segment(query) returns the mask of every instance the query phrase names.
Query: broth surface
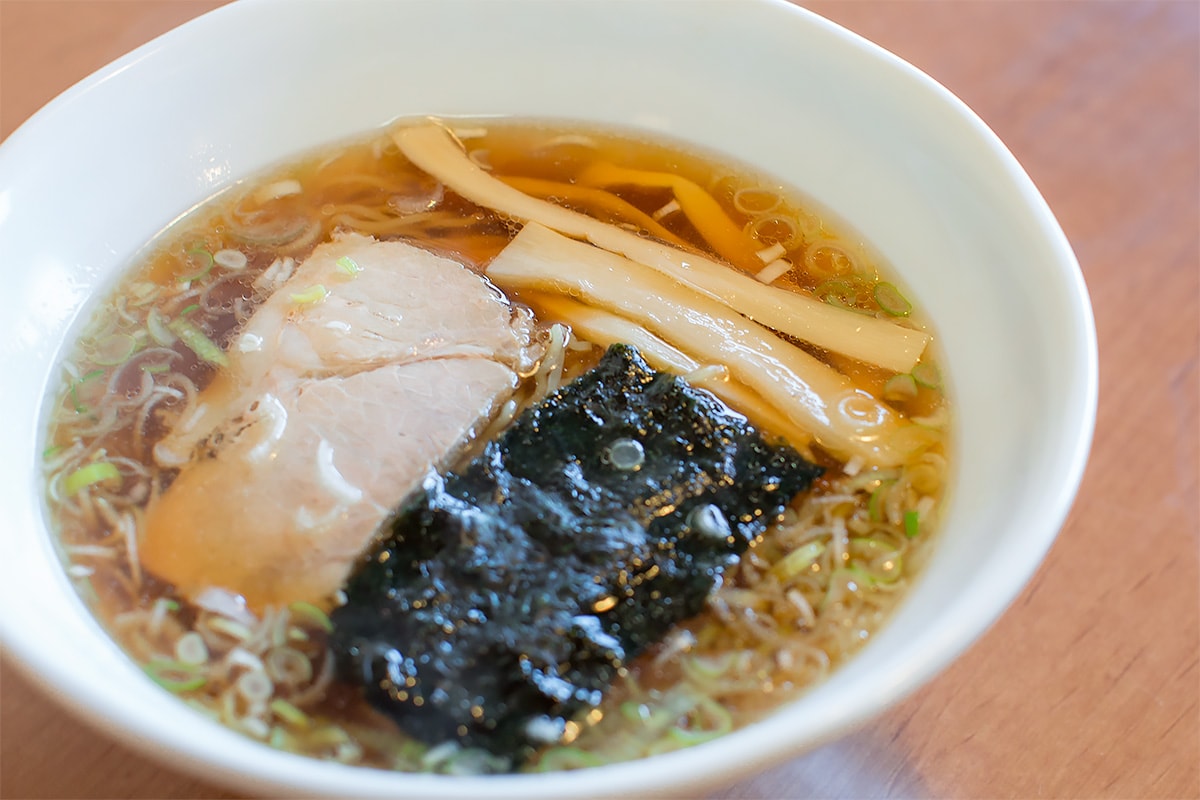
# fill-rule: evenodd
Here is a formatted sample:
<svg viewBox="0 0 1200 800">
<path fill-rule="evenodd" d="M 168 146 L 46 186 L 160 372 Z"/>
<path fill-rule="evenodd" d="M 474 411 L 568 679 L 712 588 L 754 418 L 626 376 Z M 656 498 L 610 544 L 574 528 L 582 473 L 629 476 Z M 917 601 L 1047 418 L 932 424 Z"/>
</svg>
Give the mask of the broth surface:
<svg viewBox="0 0 1200 800">
<path fill-rule="evenodd" d="M 340 761 L 406 770 L 463 773 L 506 771 L 512 766 L 484 751 L 413 742 L 334 679 L 326 608 L 303 602 L 254 614 L 226 592 L 192 604 L 143 568 L 137 555 L 145 506 L 171 484 L 178 470 L 155 462 L 155 448 L 221 369 L 221 356 L 255 310 L 315 247 L 342 231 L 405 241 L 457 260 L 480 275 L 522 226 L 458 196 L 405 159 L 385 130 L 303 156 L 228 189 L 173 225 L 144 249 L 118 286 L 93 313 L 62 365 L 63 381 L 50 414 L 45 461 L 49 507 L 66 570 L 101 623 L 150 677 L 201 712 L 277 748 Z M 948 407 L 930 348 L 912 373 L 898 374 L 786 338 L 835 368 L 907 420 L 904 464 L 887 468 L 840 460 L 801 434 L 767 428 L 827 470 L 729 571 L 705 610 L 636 662 L 564 743 L 544 750 L 526 770 L 573 768 L 629 759 L 703 742 L 750 722 L 817 682 L 869 640 L 902 598 L 933 537 L 948 475 Z M 670 142 L 563 124 L 490 120 L 450 124 L 474 163 L 519 190 L 646 236 L 720 260 L 771 283 L 862 314 L 925 330 L 921 315 L 862 244 L 797 195 L 758 173 Z M 526 406 L 594 365 L 604 351 L 539 306 L 538 296 L 515 295 L 533 314 L 547 352 L 464 459 Z M 672 198 L 692 192 L 696 186 L 735 227 L 735 240 L 715 250 L 703 222 Z M 730 380 L 722 368 L 705 364 L 686 377 L 699 387 Z"/>
</svg>

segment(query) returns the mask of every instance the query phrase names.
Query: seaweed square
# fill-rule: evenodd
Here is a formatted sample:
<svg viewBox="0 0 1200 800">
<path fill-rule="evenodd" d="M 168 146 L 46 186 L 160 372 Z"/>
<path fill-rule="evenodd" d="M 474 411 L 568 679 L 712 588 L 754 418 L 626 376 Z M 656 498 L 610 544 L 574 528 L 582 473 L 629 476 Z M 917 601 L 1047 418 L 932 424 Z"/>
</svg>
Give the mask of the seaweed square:
<svg viewBox="0 0 1200 800">
<path fill-rule="evenodd" d="M 730 565 L 821 471 L 787 445 L 771 443 L 720 400 L 673 375 L 653 371 L 632 347 L 615 345 L 596 367 L 524 412 L 509 429 L 460 472 L 428 478 L 422 490 L 397 512 L 376 552 L 346 587 L 348 602 L 333 613 L 332 644 L 343 680 L 361 684 L 370 703 L 415 737 L 430 743 L 453 740 L 520 761 L 539 747 L 563 740 L 569 723 L 599 704 L 607 688 L 633 658 L 662 639 L 674 625 L 698 613 Z"/>
</svg>

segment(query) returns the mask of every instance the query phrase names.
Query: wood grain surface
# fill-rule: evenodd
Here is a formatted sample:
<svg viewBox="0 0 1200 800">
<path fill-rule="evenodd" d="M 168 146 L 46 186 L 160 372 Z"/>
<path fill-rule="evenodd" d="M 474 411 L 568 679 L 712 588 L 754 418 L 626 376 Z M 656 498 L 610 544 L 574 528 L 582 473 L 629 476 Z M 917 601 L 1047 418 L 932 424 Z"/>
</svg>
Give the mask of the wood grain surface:
<svg viewBox="0 0 1200 800">
<path fill-rule="evenodd" d="M 813 2 L 805 4 L 914 63 L 966 101 L 1006 142 L 1044 194 L 1076 250 L 1092 295 L 1100 341 L 1101 379 L 1098 425 L 1092 456 L 1075 508 L 1046 562 L 1014 606 L 976 646 L 931 684 L 858 733 L 714 794 L 713 798 L 887 797 L 976 798 L 1200 798 L 1200 491 L 1200 370 L 1200 5 L 1196 2 Z M 0 0 L 0 136 L 6 136 L 48 100 L 91 71 L 163 31 L 220 4 L 211 0 Z M 11 798 L 234 797 L 225 790 L 164 769 L 79 724 L 8 668 L 0 685 L 0 795 Z"/>
</svg>

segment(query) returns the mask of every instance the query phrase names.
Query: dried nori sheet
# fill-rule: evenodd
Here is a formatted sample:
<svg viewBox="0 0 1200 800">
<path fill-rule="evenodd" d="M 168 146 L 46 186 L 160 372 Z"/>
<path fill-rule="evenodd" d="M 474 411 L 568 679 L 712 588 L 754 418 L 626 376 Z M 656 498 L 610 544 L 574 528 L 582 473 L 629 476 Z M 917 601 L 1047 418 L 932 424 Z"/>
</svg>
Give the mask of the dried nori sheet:
<svg viewBox="0 0 1200 800">
<path fill-rule="evenodd" d="M 571 721 L 596 705 L 624 665 L 667 633 L 671 626 L 700 612 L 724 570 L 821 471 L 786 445 L 770 444 L 736 412 L 676 376 L 652 371 L 632 347 L 615 345 L 595 368 L 522 414 L 511 428 L 460 473 L 431 477 L 416 496 L 397 512 L 380 547 L 346 586 L 347 602 L 333 613 L 332 645 L 342 680 L 362 685 L 368 701 L 415 737 L 430 743 L 454 740 L 520 761 L 542 745 L 558 741 Z"/>
</svg>

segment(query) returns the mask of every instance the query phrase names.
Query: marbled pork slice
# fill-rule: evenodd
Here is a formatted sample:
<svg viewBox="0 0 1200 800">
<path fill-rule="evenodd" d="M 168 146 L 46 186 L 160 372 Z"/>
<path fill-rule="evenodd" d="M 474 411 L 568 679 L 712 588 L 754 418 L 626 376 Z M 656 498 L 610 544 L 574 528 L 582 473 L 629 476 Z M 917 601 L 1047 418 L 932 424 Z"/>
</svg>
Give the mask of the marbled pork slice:
<svg viewBox="0 0 1200 800">
<path fill-rule="evenodd" d="M 251 318 L 228 352 L 229 364 L 197 399 L 194 409 L 155 450 L 162 463 L 183 466 L 172 484 L 147 510 L 140 552 L 144 566 L 191 598 L 212 587 L 243 596 L 252 609 L 304 600 L 322 604 L 339 588 L 389 510 L 414 489 L 430 469 L 444 466 L 510 395 L 531 354 L 531 325 L 489 283 L 460 264 L 399 242 L 378 242 L 355 234 L 318 248 Z"/>
</svg>

